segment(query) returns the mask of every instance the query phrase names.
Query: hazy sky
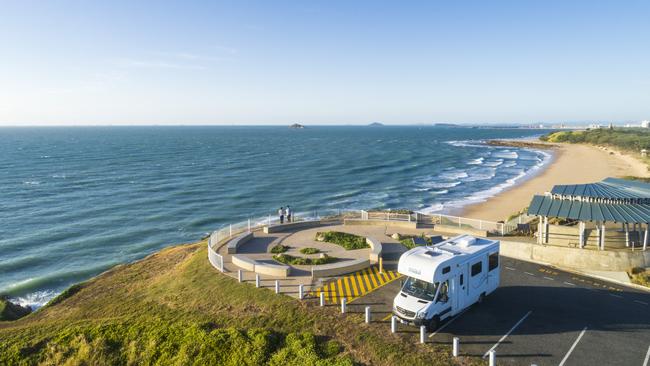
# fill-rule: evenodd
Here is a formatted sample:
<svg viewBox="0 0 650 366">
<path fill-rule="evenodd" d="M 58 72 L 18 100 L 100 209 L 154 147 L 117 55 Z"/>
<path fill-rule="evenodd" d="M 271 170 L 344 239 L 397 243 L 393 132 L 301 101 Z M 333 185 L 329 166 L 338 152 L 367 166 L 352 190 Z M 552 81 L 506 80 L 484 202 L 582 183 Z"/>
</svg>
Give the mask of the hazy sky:
<svg viewBox="0 0 650 366">
<path fill-rule="evenodd" d="M 581 120 L 638 120 L 650 118 L 650 1 L 390 1 L 132 1 L 0 1 L 0 125 L 57 124 L 286 124 L 298 122 L 307 124 L 467 122 L 521 122 Z"/>
</svg>

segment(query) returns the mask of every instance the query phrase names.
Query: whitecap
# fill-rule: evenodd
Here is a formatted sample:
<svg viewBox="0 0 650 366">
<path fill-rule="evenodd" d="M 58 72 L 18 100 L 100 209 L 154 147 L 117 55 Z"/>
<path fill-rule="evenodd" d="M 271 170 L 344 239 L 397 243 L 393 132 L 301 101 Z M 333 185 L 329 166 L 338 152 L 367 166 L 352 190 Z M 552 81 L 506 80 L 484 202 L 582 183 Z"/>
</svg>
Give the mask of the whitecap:
<svg viewBox="0 0 650 366">
<path fill-rule="evenodd" d="M 24 181 L 23 184 L 28 185 L 38 185 L 42 182 L 38 181 Z"/>
<path fill-rule="evenodd" d="M 504 161 L 503 159 L 498 159 L 496 160 L 484 162 L 484 166 L 492 167 L 496 167 L 502 165 Z"/>
<path fill-rule="evenodd" d="M 508 150 L 502 150 L 504 151 L 500 151 L 492 153 L 492 156 L 497 158 L 508 159 L 515 159 L 519 158 L 519 156 L 517 152 Z"/>
<path fill-rule="evenodd" d="M 24 307 L 29 307 L 33 310 L 37 309 L 43 306 L 58 294 L 51 290 L 43 290 L 41 291 L 37 291 L 26 295 L 13 298 L 9 300 Z"/>
<path fill-rule="evenodd" d="M 491 179 L 496 176 L 496 168 L 486 168 L 482 169 L 478 169 L 475 171 L 471 172 L 469 177 L 464 179 L 463 181 L 467 182 L 471 182 L 483 180 L 487 180 Z"/>
<path fill-rule="evenodd" d="M 452 171 L 450 172 L 444 172 L 440 174 L 439 175 L 440 178 L 450 180 L 455 180 L 468 177 L 468 176 L 467 172 L 463 171 Z"/>
<path fill-rule="evenodd" d="M 486 147 L 486 146 L 482 140 L 462 140 L 460 141 L 446 141 L 447 144 L 457 147 Z"/>
<path fill-rule="evenodd" d="M 458 181 L 450 182 L 440 182 L 433 181 L 429 182 L 425 182 L 420 185 L 428 189 L 433 188 L 451 188 L 459 185 L 463 182 Z"/>
<path fill-rule="evenodd" d="M 485 158 L 481 157 L 479 158 L 470 160 L 470 161 L 466 163 L 469 165 L 479 165 L 483 163 L 484 159 Z"/>
<path fill-rule="evenodd" d="M 419 213 L 426 214 L 441 212 L 445 207 L 445 205 L 441 203 L 436 203 L 428 207 L 426 207 L 419 211 Z"/>
</svg>

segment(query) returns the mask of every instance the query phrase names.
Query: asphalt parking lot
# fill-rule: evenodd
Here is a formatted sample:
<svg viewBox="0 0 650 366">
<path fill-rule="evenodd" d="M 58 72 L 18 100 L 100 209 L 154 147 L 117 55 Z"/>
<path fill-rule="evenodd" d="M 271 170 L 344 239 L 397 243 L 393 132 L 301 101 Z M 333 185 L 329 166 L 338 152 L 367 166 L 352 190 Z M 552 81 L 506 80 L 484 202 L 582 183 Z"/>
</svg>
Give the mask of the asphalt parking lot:
<svg viewBox="0 0 650 366">
<path fill-rule="evenodd" d="M 497 352 L 497 364 L 520 365 L 649 365 L 650 351 L 650 293 L 578 275 L 537 264 L 501 257 L 501 286 L 481 304 L 474 305 L 461 314 L 443 323 L 436 332 L 428 335 L 428 342 L 451 345 L 453 337 L 459 337 L 461 355 L 483 359 L 492 348 Z M 349 309 L 354 312 L 362 312 L 365 306 L 371 306 L 374 320 L 386 327 L 386 333 L 390 332 L 390 314 L 393 297 L 397 294 L 401 281 L 395 280 L 349 303 Z M 411 337 L 417 343 L 420 331 L 414 327 L 399 324 L 399 336 Z"/>
</svg>

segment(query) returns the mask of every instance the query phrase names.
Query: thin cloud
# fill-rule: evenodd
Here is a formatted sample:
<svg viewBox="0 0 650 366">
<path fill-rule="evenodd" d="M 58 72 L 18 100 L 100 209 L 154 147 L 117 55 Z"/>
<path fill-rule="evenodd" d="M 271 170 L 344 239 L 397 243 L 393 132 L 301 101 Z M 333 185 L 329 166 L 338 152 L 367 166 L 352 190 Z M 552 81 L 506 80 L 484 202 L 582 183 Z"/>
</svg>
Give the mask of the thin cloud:
<svg viewBox="0 0 650 366">
<path fill-rule="evenodd" d="M 136 68 L 159 69 L 166 69 L 189 70 L 205 70 L 208 68 L 202 65 L 184 63 L 172 62 L 165 60 L 157 60 L 145 59 L 147 60 L 135 59 L 121 58 L 119 59 L 115 59 L 114 62 L 117 66 L 125 68 Z"/>
</svg>

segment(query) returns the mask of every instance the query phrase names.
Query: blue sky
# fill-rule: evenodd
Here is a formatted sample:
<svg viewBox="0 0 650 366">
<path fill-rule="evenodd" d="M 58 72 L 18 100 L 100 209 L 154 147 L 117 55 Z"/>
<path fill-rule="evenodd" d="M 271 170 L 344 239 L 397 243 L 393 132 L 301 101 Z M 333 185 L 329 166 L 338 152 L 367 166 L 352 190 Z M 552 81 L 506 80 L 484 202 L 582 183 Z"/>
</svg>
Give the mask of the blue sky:
<svg viewBox="0 0 650 366">
<path fill-rule="evenodd" d="M 191 1 L 0 1 L 0 125 L 61 124 L 220 124 L 363 124 L 375 121 L 398 124 L 445 122 L 466 123 L 489 122 L 630 121 L 650 119 L 650 2 L 646 1 L 421 1 Z"/>
</svg>

